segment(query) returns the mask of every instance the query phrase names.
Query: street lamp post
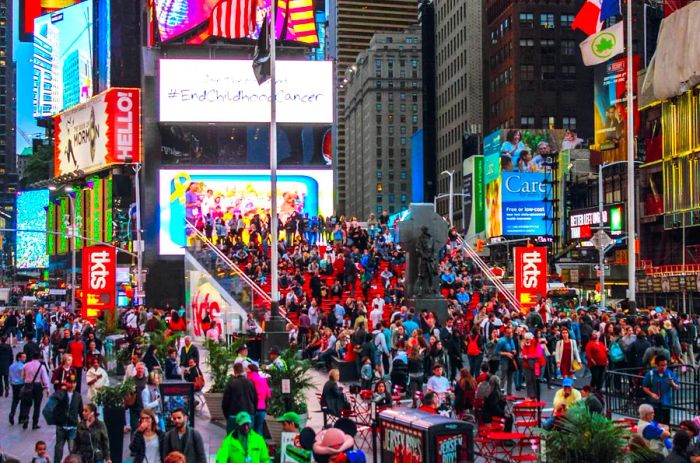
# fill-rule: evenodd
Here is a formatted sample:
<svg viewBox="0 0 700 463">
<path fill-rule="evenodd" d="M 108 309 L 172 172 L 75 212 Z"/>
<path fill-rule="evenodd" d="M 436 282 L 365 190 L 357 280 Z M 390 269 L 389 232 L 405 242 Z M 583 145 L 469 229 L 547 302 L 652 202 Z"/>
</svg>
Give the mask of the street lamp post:
<svg viewBox="0 0 700 463">
<path fill-rule="evenodd" d="M 70 233 L 71 243 L 71 298 L 70 303 L 72 312 L 75 313 L 76 274 L 77 269 L 76 254 L 76 238 L 78 234 L 77 230 L 80 226 L 82 219 L 76 216 L 76 207 L 73 187 L 67 185 L 65 188 L 70 207 L 70 217 L 67 225 Z"/>
<path fill-rule="evenodd" d="M 143 304 L 143 271 L 142 256 L 143 251 L 141 215 L 140 181 L 140 171 L 142 167 L 140 163 L 135 163 L 133 166 L 134 174 L 136 214 L 136 235 L 137 241 L 136 258 L 137 262 L 136 285 L 136 295 L 137 301 L 141 304 Z"/>
<path fill-rule="evenodd" d="M 603 217 L 604 209 L 603 173 L 603 170 L 605 166 L 602 162 L 598 167 L 598 200 L 599 222 L 599 227 L 602 231 L 604 223 Z M 599 280 L 601 291 L 601 309 L 605 309 L 606 305 L 605 274 L 604 263 L 605 257 L 605 247 L 601 246 L 599 249 Z"/>
<path fill-rule="evenodd" d="M 453 221 L 454 191 L 454 186 L 453 177 L 455 172 L 454 170 L 450 171 L 445 170 L 441 172 L 441 175 L 449 175 L 449 203 L 448 210 L 450 227 L 454 226 L 453 225 Z"/>
</svg>

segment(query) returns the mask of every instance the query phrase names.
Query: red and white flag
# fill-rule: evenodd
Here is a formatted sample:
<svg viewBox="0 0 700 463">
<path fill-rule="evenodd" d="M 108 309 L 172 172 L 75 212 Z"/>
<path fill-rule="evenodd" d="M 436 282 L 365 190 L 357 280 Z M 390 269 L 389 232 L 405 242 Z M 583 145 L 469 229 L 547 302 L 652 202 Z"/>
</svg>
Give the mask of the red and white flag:
<svg viewBox="0 0 700 463">
<path fill-rule="evenodd" d="M 213 9 L 210 17 L 209 32 L 212 36 L 216 36 L 233 39 L 246 37 L 250 35 L 254 29 L 255 25 L 255 6 L 256 2 L 253 0 L 221 0 Z"/>
<path fill-rule="evenodd" d="M 591 35 L 601 31 L 602 27 L 601 14 L 601 7 L 604 0 L 586 0 L 582 7 L 576 15 L 572 25 L 572 29 L 579 29 L 588 35 Z"/>
</svg>

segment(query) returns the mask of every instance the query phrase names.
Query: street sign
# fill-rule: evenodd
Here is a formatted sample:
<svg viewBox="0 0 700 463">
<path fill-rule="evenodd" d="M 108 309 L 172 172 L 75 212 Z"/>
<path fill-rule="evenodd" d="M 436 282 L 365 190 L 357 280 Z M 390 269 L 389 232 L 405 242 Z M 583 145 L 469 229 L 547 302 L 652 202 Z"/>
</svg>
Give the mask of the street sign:
<svg viewBox="0 0 700 463">
<path fill-rule="evenodd" d="M 598 230 L 593 236 L 590 241 L 596 248 L 600 249 L 604 249 L 614 242 L 612 239 L 604 230 Z"/>
<path fill-rule="evenodd" d="M 594 267 L 596 271 L 600 271 L 600 265 L 596 264 Z M 607 271 L 610 269 L 610 266 L 606 264 L 605 266 L 604 264 L 604 270 Z"/>
</svg>

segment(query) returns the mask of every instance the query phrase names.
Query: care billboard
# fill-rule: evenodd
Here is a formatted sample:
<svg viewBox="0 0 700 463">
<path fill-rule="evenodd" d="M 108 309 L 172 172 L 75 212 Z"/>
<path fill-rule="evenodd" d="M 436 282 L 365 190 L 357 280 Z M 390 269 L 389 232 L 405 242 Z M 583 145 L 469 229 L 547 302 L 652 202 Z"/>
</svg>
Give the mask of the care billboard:
<svg viewBox="0 0 700 463">
<path fill-rule="evenodd" d="M 161 255 L 181 255 L 187 243 L 186 220 L 196 225 L 203 222 L 207 217 L 220 218 L 227 223 L 236 213 L 248 220 L 256 214 L 264 215 L 269 213 L 271 192 L 270 170 L 266 169 L 161 169 L 159 175 L 159 251 Z M 283 222 L 294 213 L 328 216 L 333 213 L 333 172 L 329 169 L 282 169 L 277 171 L 277 196 L 279 217 Z"/>
<path fill-rule="evenodd" d="M 259 85 L 253 72 L 251 60 L 160 59 L 159 122 L 264 123 L 270 122 L 270 82 Z M 277 123 L 308 123 L 333 124 L 333 66 L 331 61 L 281 61 L 276 64 L 276 83 Z"/>
<path fill-rule="evenodd" d="M 552 223 L 549 219 L 551 213 L 552 184 L 551 186 L 552 167 L 565 136 L 565 130 L 509 129 L 496 131 L 484 138 L 484 160 L 483 179 L 485 203 L 485 226 L 487 238 L 502 236 L 540 236 L 553 234 Z"/>
<path fill-rule="evenodd" d="M 40 233 L 46 231 L 47 210 L 49 203 L 49 191 L 46 189 L 25 191 L 17 193 L 16 203 L 17 217 L 16 268 L 23 269 L 46 268 L 49 263 L 46 244 L 46 233 Z"/>
<path fill-rule="evenodd" d="M 33 85 L 34 117 L 48 117 L 87 100 L 93 95 L 93 1 L 86 1 L 36 18 L 34 22 Z"/>
</svg>

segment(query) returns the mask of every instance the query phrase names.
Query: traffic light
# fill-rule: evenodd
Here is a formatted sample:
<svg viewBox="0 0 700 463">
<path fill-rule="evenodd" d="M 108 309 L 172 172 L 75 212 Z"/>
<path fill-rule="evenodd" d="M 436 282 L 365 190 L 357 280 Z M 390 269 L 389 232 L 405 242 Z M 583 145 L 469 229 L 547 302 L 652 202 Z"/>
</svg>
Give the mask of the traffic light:
<svg viewBox="0 0 700 463">
<path fill-rule="evenodd" d="M 475 249 L 477 253 L 481 253 L 483 250 L 485 243 L 485 241 L 481 239 L 477 239 L 476 243 L 476 247 Z"/>
</svg>

